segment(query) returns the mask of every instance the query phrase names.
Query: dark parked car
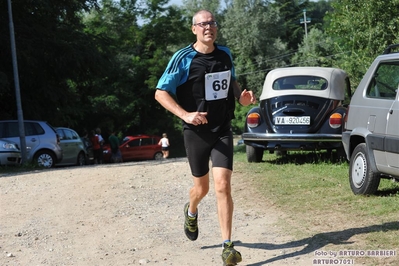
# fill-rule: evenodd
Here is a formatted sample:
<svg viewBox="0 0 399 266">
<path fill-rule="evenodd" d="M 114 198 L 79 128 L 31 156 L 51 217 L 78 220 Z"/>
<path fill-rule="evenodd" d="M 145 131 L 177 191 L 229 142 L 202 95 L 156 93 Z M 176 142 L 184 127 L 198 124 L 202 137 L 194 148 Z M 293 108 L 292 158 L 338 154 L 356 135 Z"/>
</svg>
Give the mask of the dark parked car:
<svg viewBox="0 0 399 266">
<path fill-rule="evenodd" d="M 54 128 L 48 123 L 44 121 L 24 120 L 25 139 L 26 143 L 27 157 L 27 161 L 48 168 L 53 167 L 62 160 L 62 150 L 59 144 L 59 138 Z M 4 120 L 0 122 L 0 138 L 6 139 L 16 143 L 20 146 L 20 136 L 18 120 Z"/>
<path fill-rule="evenodd" d="M 72 165 L 76 165 L 81 166 L 86 164 L 87 160 L 87 152 L 84 144 L 77 132 L 72 129 L 63 127 L 57 127 L 56 130 L 60 140 L 60 145 L 63 151 L 63 158 L 56 166 Z"/>
<path fill-rule="evenodd" d="M 163 158 L 162 150 L 161 145 L 157 145 L 161 137 L 157 136 L 143 135 L 136 135 L 134 136 L 127 136 L 123 139 L 122 143 L 119 147 L 121 152 L 123 161 L 144 160 L 159 160 Z M 103 149 L 103 156 L 104 162 L 111 162 L 111 151 L 109 145 L 104 145 Z"/>
<path fill-rule="evenodd" d="M 13 142 L 6 140 L 0 139 L 0 165 L 19 165 L 21 162 L 21 152 L 17 144 Z"/>
<path fill-rule="evenodd" d="M 399 181 L 399 95 L 398 91 L 399 83 L 399 53 L 393 50 L 399 48 L 399 44 L 387 47 L 384 53 L 376 58 L 369 68 L 356 90 L 350 102 L 344 130 L 342 140 L 349 163 L 350 167 L 349 174 L 349 181 L 353 194 L 374 194 L 377 190 L 379 186 L 381 178 L 395 179 Z"/>
<path fill-rule="evenodd" d="M 342 138 L 343 119 L 348 108 L 344 105 L 345 96 L 350 97 L 350 82 L 346 72 L 336 68 L 310 67 L 291 67 L 275 69 L 269 72 L 266 77 L 258 106 L 251 109 L 248 113 L 242 138 L 246 146 L 247 158 L 248 162 L 261 162 L 265 150 L 272 152 L 277 151 L 284 152 L 297 150 L 338 150 L 343 153 L 341 138 Z"/>
</svg>

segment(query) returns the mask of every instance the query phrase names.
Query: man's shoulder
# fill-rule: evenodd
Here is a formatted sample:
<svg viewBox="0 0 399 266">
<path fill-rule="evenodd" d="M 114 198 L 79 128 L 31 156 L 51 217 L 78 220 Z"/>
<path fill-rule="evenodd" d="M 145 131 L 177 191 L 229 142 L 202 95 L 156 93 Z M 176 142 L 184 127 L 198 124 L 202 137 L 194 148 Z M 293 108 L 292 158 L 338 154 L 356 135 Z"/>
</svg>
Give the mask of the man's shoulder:
<svg viewBox="0 0 399 266">
<path fill-rule="evenodd" d="M 223 51 L 229 54 L 231 53 L 229 48 L 225 45 L 217 44 L 214 45 L 218 48 L 216 49 L 218 49 Z"/>
<path fill-rule="evenodd" d="M 192 44 L 190 44 L 176 51 L 171 59 L 180 60 L 191 54 L 196 52 L 194 48 L 193 49 Z"/>
</svg>

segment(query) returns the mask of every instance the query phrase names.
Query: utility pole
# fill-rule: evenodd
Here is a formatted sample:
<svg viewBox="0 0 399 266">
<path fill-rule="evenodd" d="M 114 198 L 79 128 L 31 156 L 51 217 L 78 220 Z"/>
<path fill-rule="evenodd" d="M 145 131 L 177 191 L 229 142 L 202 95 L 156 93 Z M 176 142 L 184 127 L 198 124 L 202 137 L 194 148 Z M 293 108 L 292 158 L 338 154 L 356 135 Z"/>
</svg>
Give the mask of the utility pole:
<svg viewBox="0 0 399 266">
<path fill-rule="evenodd" d="M 300 23 L 303 24 L 304 24 L 305 30 L 305 36 L 307 39 L 307 24 L 311 22 L 311 18 L 308 17 L 307 19 L 306 14 L 306 9 L 303 9 L 303 19 L 300 19 Z"/>
<path fill-rule="evenodd" d="M 24 127 L 23 114 L 20 93 L 19 79 L 18 70 L 16 50 L 15 37 L 12 12 L 11 0 L 8 0 L 9 25 L 10 33 L 11 46 L 14 77 L 15 91 L 16 96 L 17 112 L 19 128 L 20 140 L 20 145 L 22 161 L 22 164 L 25 164 L 27 159 L 27 153 L 25 133 Z"/>
</svg>

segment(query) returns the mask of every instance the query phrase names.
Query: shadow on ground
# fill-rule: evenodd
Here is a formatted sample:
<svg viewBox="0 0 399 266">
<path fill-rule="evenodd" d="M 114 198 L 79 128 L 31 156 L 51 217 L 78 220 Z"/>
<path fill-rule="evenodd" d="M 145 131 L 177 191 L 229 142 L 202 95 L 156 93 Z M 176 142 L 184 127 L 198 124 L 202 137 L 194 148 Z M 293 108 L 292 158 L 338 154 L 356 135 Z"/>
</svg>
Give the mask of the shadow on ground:
<svg viewBox="0 0 399 266">
<path fill-rule="evenodd" d="M 306 238 L 281 244 L 261 243 L 244 243 L 240 241 L 235 241 L 235 246 L 239 247 L 240 246 L 253 249 L 276 250 L 294 248 L 303 246 L 302 249 L 294 252 L 288 253 L 261 261 L 246 265 L 251 266 L 259 266 L 277 261 L 313 253 L 330 244 L 337 245 L 344 245 L 350 244 L 354 243 L 347 240 L 356 235 L 365 234 L 382 231 L 384 232 L 395 231 L 399 231 L 399 222 L 389 222 L 382 224 L 356 228 L 352 228 L 340 231 L 336 231 L 317 234 L 311 237 Z M 217 248 L 221 248 L 219 243 L 215 245 L 202 247 L 202 249 Z"/>
</svg>

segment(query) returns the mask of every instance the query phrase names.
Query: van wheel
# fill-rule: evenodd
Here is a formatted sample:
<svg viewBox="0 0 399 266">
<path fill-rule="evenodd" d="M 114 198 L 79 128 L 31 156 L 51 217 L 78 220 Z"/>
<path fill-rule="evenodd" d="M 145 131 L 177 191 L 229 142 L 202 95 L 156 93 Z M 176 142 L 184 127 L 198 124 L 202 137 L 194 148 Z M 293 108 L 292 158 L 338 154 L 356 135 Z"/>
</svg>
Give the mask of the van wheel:
<svg viewBox="0 0 399 266">
<path fill-rule="evenodd" d="M 377 191 L 380 181 L 380 177 L 379 173 L 374 172 L 371 168 L 369 159 L 367 155 L 367 147 L 365 143 L 361 143 L 355 148 L 350 159 L 349 176 L 350 185 L 352 190 L 354 194 L 362 194 L 366 195 L 373 194 Z"/>
<path fill-rule="evenodd" d="M 50 152 L 46 151 L 40 151 L 36 153 L 34 161 L 38 166 L 46 168 L 51 168 L 55 166 L 55 159 L 54 155 Z"/>
</svg>

